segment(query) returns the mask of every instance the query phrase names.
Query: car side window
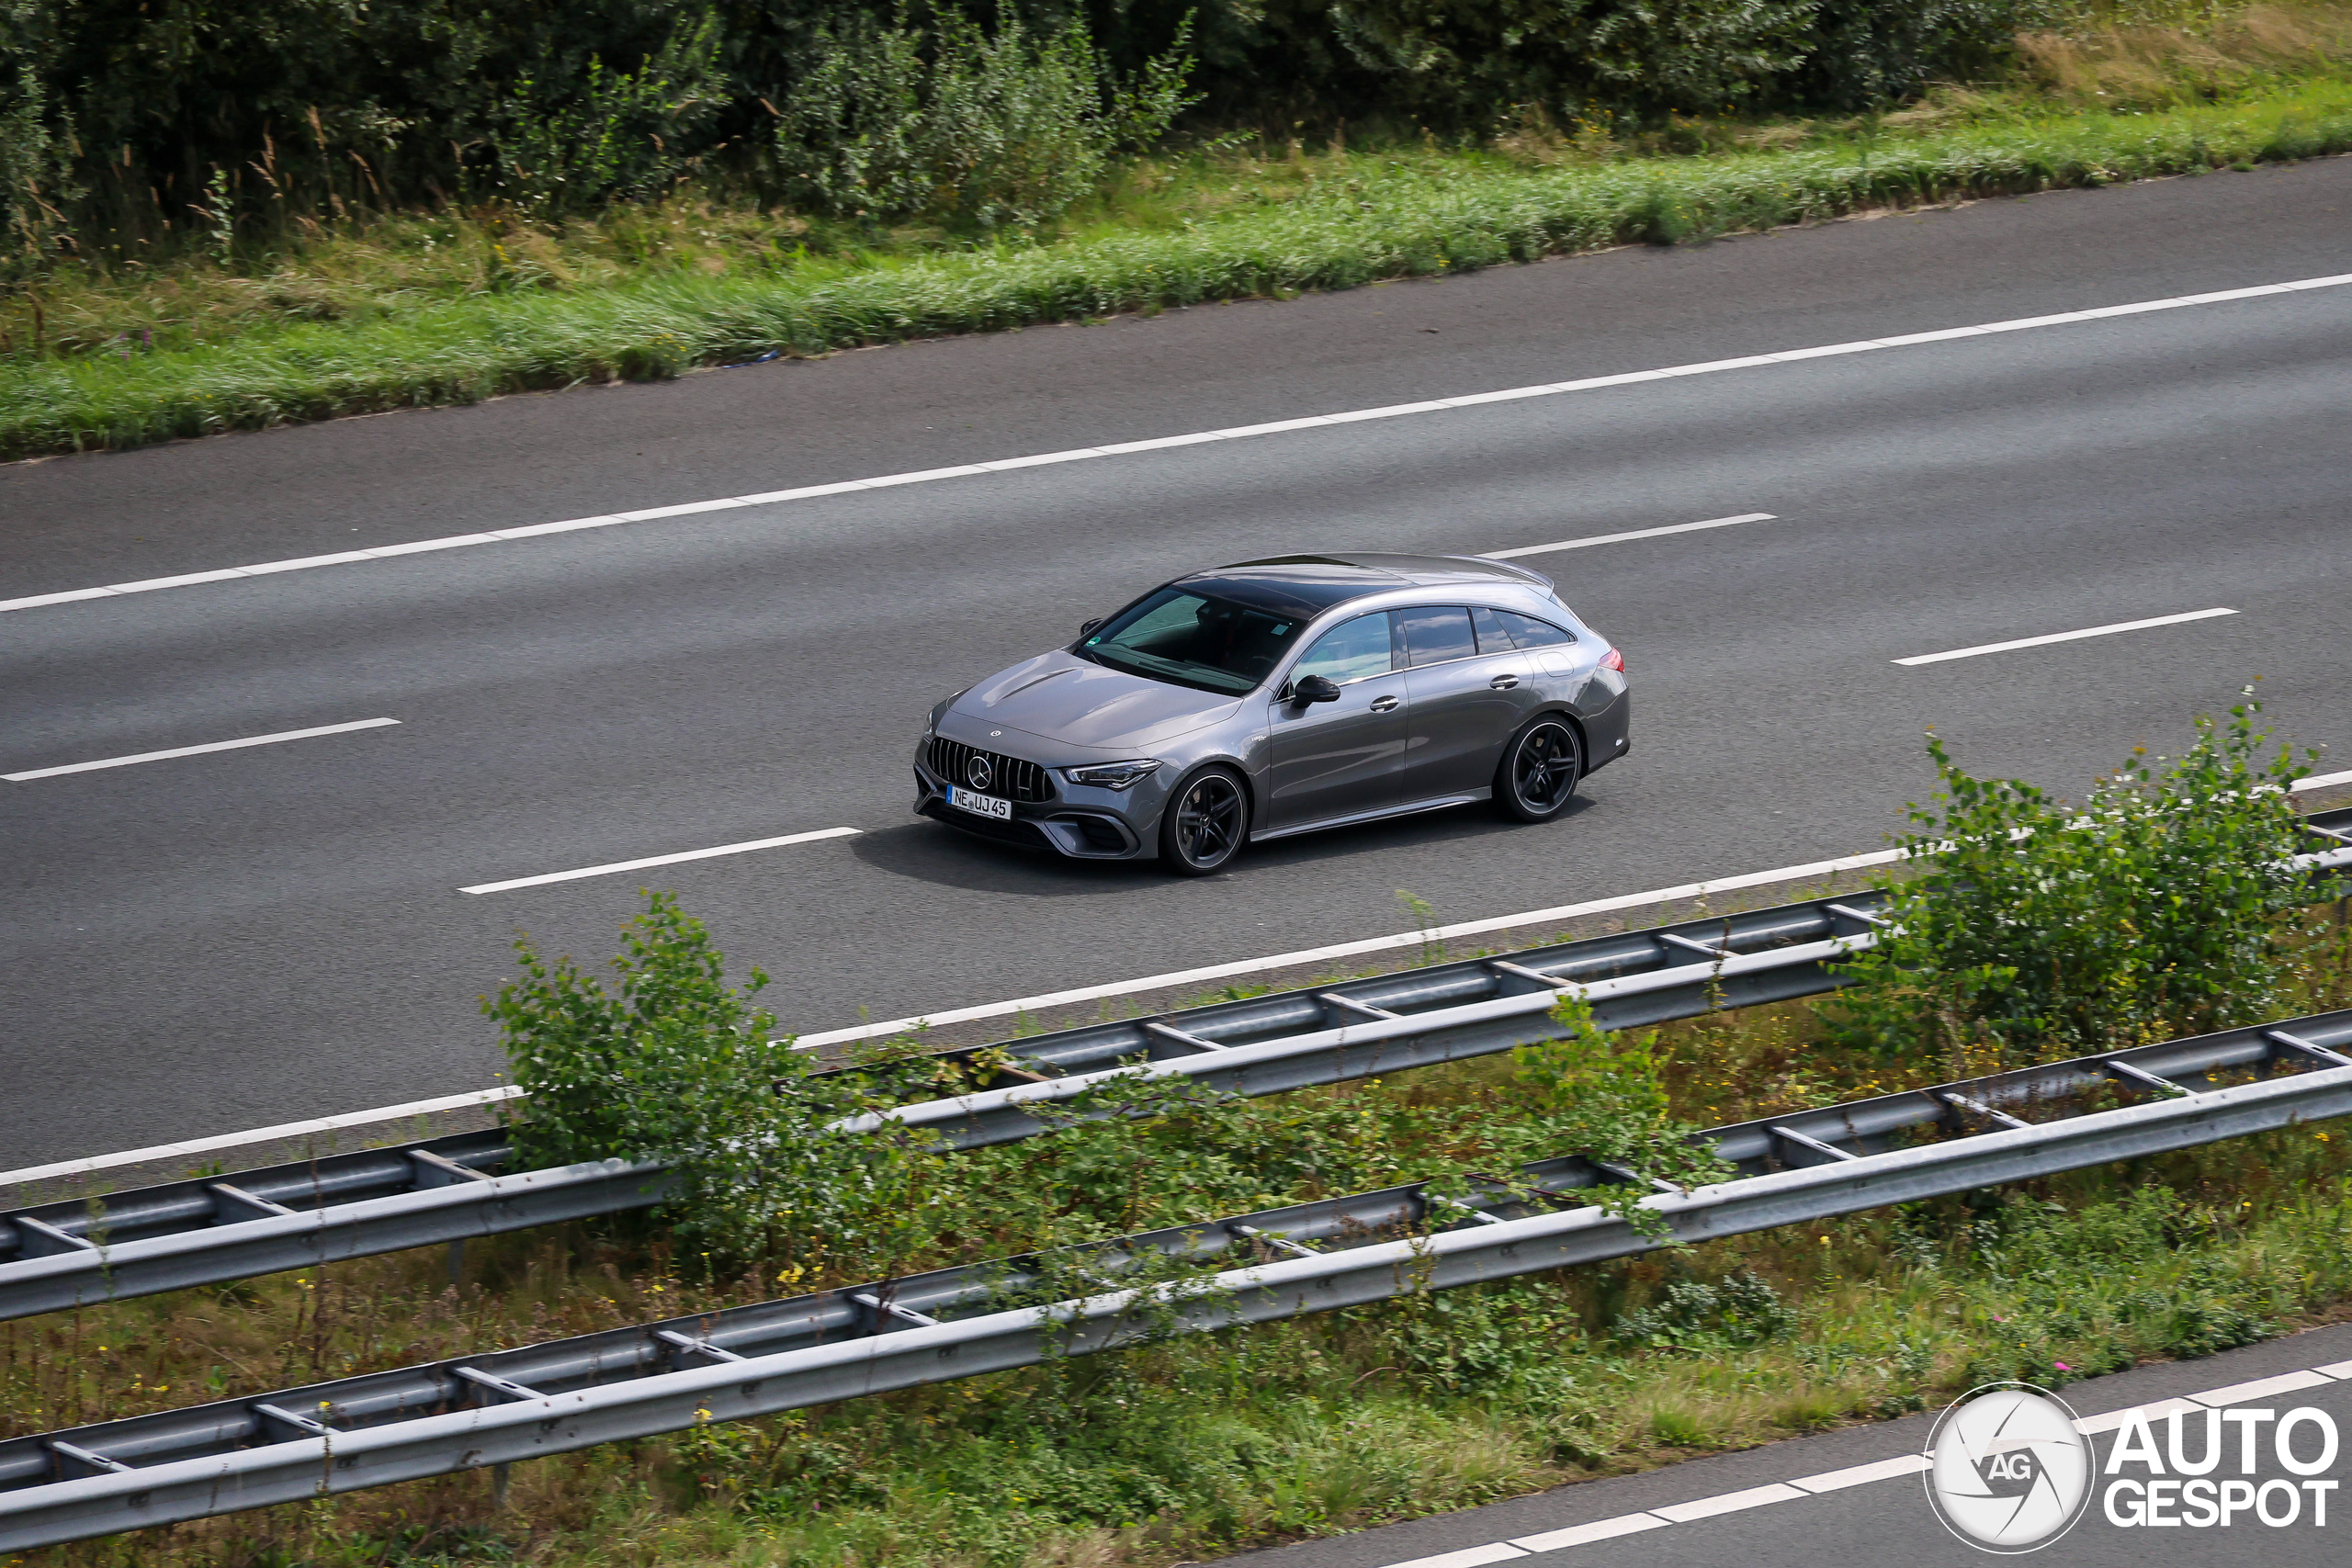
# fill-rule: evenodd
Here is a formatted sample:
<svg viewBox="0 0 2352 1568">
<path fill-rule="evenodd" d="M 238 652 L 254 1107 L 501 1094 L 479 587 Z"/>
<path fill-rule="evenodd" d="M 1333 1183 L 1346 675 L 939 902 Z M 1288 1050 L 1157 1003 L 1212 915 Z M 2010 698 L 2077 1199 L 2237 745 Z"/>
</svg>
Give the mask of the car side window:
<svg viewBox="0 0 2352 1568">
<path fill-rule="evenodd" d="M 1482 655 L 1513 650 L 1517 645 L 1503 626 L 1497 612 L 1490 608 L 1480 606 L 1472 609 L 1478 649 Z"/>
<path fill-rule="evenodd" d="M 1419 667 L 1472 656 L 1477 651 L 1469 610 L 1459 606 L 1429 606 L 1405 609 L 1394 612 L 1401 625 L 1411 665 Z"/>
<path fill-rule="evenodd" d="M 1387 673 L 1392 668 L 1391 641 L 1388 615 L 1382 612 L 1354 617 L 1329 630 L 1310 648 L 1292 672 L 1293 681 L 1316 674 L 1340 684 L 1374 675 Z"/>
<path fill-rule="evenodd" d="M 1512 612 L 1497 611 L 1496 615 L 1517 647 L 1523 649 L 1572 644 L 1577 640 L 1572 634 L 1547 622 Z"/>
</svg>

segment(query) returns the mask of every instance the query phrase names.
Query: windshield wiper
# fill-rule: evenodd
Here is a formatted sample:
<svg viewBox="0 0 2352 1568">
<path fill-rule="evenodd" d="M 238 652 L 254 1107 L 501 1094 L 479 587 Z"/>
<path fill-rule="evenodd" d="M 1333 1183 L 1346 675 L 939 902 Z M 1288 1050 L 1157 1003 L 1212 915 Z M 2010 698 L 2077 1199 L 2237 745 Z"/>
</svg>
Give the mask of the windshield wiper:
<svg viewBox="0 0 2352 1568">
<path fill-rule="evenodd" d="M 1141 661 L 1130 662 L 1127 659 L 1112 656 L 1113 650 L 1107 648 L 1095 650 L 1091 656 L 1099 664 L 1144 678 L 1215 694 L 1237 698 L 1246 694 L 1252 686 L 1245 685 L 1237 690 L 1177 672 L 1171 668 L 1156 668 Z"/>
</svg>

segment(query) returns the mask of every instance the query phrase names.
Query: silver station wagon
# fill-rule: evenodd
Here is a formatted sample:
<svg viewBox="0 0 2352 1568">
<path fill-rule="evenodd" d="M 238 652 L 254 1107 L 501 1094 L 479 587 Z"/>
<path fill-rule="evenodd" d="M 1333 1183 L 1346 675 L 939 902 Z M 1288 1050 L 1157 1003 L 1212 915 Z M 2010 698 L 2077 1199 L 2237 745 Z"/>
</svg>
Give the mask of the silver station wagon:
<svg viewBox="0 0 2352 1568">
<path fill-rule="evenodd" d="M 1231 565 L 1176 579 L 1081 629 L 1077 642 L 1013 665 L 941 702 L 931 711 L 914 760 L 918 812 L 978 834 L 1085 859 L 1159 858 L 1173 873 L 1202 875 L 1221 869 L 1244 843 L 1485 800 L 1519 822 L 1546 822 L 1565 810 L 1582 776 L 1629 750 L 1630 700 L 1622 656 L 1566 607 L 1543 575 L 1479 558 L 1340 554 L 1283 557 Z"/>
</svg>

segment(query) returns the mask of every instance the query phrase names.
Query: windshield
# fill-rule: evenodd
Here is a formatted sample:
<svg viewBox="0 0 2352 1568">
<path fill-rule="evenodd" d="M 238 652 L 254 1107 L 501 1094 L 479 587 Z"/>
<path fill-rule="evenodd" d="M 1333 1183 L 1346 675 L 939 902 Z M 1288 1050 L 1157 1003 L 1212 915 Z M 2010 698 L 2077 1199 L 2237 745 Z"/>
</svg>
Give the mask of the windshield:
<svg viewBox="0 0 2352 1568">
<path fill-rule="evenodd" d="M 1219 694 L 1241 694 L 1254 688 L 1270 674 L 1301 626 L 1299 620 L 1170 587 L 1157 591 L 1081 640 L 1078 652 L 1100 663 L 1149 678 Z"/>
</svg>

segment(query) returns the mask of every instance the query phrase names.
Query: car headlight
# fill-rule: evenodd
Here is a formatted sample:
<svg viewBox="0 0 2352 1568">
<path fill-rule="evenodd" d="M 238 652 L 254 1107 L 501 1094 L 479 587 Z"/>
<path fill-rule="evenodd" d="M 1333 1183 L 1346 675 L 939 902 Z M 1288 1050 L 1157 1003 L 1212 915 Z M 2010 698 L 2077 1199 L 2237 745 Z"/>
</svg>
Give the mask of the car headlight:
<svg viewBox="0 0 2352 1568">
<path fill-rule="evenodd" d="M 1066 768 L 1061 771 L 1069 781 L 1077 784 L 1124 791 L 1157 771 L 1163 764 L 1157 759 L 1138 759 L 1107 763 Z"/>
</svg>

